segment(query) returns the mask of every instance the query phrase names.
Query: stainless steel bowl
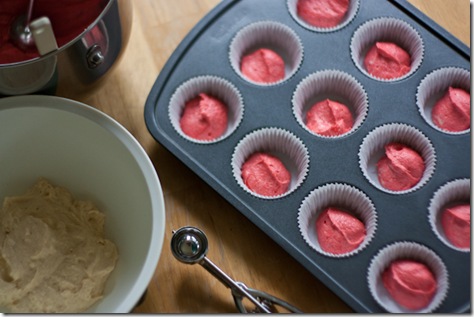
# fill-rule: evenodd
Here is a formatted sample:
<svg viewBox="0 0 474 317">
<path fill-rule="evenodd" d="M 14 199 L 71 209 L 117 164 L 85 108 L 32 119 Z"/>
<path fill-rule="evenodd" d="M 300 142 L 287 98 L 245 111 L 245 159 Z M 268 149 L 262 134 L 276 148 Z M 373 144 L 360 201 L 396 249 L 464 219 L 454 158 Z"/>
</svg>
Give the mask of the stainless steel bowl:
<svg viewBox="0 0 474 317">
<path fill-rule="evenodd" d="M 120 58 L 129 39 L 132 21 L 132 0 L 109 0 L 101 14 L 80 34 L 72 40 L 53 51 L 45 55 L 22 62 L 7 64 L 0 64 L 0 95 L 15 95 L 37 93 L 43 93 L 54 94 L 59 83 L 68 90 L 83 91 L 94 85 L 107 74 Z"/>
</svg>

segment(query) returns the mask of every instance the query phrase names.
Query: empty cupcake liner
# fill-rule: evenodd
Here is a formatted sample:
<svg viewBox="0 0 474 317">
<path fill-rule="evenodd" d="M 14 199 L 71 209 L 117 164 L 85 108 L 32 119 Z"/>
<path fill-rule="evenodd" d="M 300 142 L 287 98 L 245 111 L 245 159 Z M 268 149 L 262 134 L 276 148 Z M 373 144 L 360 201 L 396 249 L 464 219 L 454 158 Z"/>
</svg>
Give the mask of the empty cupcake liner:
<svg viewBox="0 0 474 317">
<path fill-rule="evenodd" d="M 470 129 L 454 132 L 445 130 L 439 127 L 433 122 L 431 113 L 433 108 L 437 101 L 441 99 L 450 86 L 457 88 L 460 88 L 470 93 L 471 80 L 469 71 L 458 67 L 445 67 L 433 71 L 425 76 L 418 86 L 416 97 L 416 102 L 420 113 L 424 120 L 432 127 L 437 130 L 447 134 L 457 135 L 466 133 L 470 131 Z"/>
<path fill-rule="evenodd" d="M 365 177 L 373 186 L 382 191 L 392 194 L 403 194 L 415 191 L 425 185 L 435 172 L 436 159 L 435 150 L 430 140 L 419 130 L 411 126 L 401 123 L 390 123 L 378 127 L 371 131 L 363 140 L 359 150 L 359 165 Z M 425 170 L 421 179 L 415 186 L 406 190 L 398 191 L 393 191 L 385 188 L 379 183 L 376 164 L 385 154 L 384 146 L 392 142 L 399 142 L 409 147 L 419 153 L 423 159 L 425 164 Z"/>
<path fill-rule="evenodd" d="M 270 127 L 256 130 L 248 134 L 238 142 L 234 150 L 231 161 L 231 166 L 234 178 L 242 189 L 254 196 L 264 199 L 277 199 L 288 195 L 297 189 L 303 182 L 309 170 L 309 154 L 307 149 L 300 139 L 290 132 L 280 128 Z M 265 196 L 254 192 L 247 187 L 243 181 L 241 175 L 241 169 L 248 157 L 257 152 L 263 152 L 274 156 L 281 160 L 292 176 L 288 190 L 283 194 L 275 196 Z"/>
<path fill-rule="evenodd" d="M 299 209 L 297 218 L 299 230 L 304 240 L 311 248 L 320 253 L 327 256 L 337 258 L 343 258 L 351 256 L 358 253 L 366 247 L 374 237 L 377 226 L 377 216 L 375 207 L 369 197 L 360 190 L 348 184 L 336 183 L 331 183 L 319 187 L 313 190 L 303 201 Z M 318 241 L 316 229 L 316 221 L 320 213 L 327 207 L 333 207 L 340 208 L 347 212 L 351 213 L 364 223 L 366 228 L 366 238 L 356 249 L 350 252 L 342 254 L 333 254 L 322 250 Z"/>
<path fill-rule="evenodd" d="M 339 138 L 352 133 L 360 127 L 366 118 L 368 111 L 368 99 L 366 91 L 360 83 L 352 76 L 342 71 L 336 70 L 323 70 L 309 75 L 300 82 L 294 91 L 292 99 L 293 109 L 293 113 L 298 123 L 306 130 L 312 134 L 324 138 Z M 330 99 L 341 103 L 347 106 L 353 115 L 354 123 L 352 129 L 344 134 L 333 136 L 328 136 L 320 135 L 310 130 L 306 125 L 306 115 L 309 109 L 316 103 L 326 99 Z"/>
<path fill-rule="evenodd" d="M 345 16 L 341 22 L 337 26 L 331 27 L 317 27 L 310 24 L 303 19 L 299 17 L 297 10 L 297 6 L 298 0 L 287 0 L 287 6 L 290 14 L 295 20 L 295 21 L 305 28 L 315 32 L 331 32 L 339 30 L 343 28 L 349 24 L 353 20 L 356 15 L 360 5 L 359 0 L 352 0 L 350 1 L 348 10 Z"/>
<path fill-rule="evenodd" d="M 448 272 L 441 258 L 434 252 L 425 246 L 414 242 L 399 241 L 387 246 L 380 250 L 373 258 L 369 266 L 367 277 L 369 289 L 371 294 L 381 307 L 391 313 L 430 313 L 439 307 L 448 294 L 449 284 Z M 381 277 L 386 268 L 394 261 L 400 259 L 409 259 L 423 263 L 428 266 L 436 278 L 438 286 L 436 294 L 428 306 L 419 310 L 411 310 L 403 307 L 396 303 L 384 286 Z"/>
<path fill-rule="evenodd" d="M 262 21 L 252 23 L 240 30 L 234 37 L 231 42 L 229 49 L 229 58 L 231 66 L 237 74 L 247 81 L 257 85 L 266 86 L 275 85 L 288 79 L 294 75 L 301 65 L 303 58 L 303 47 L 302 42 L 296 33 L 289 27 L 279 22 L 269 21 Z M 243 56 L 261 48 L 271 49 L 281 57 L 285 63 L 285 76 L 282 80 L 270 83 L 262 83 L 253 81 L 243 75 L 240 69 L 240 63 Z"/>
<path fill-rule="evenodd" d="M 222 78 L 214 76 L 199 76 L 190 79 L 180 85 L 173 94 L 170 99 L 168 109 L 168 113 L 171 124 L 178 134 L 184 138 L 192 142 L 202 144 L 208 144 L 217 142 L 226 138 L 236 130 L 243 118 L 244 108 L 243 100 L 239 91 L 232 83 Z M 213 140 L 199 140 L 186 135 L 182 130 L 180 126 L 180 121 L 186 102 L 198 96 L 201 93 L 206 93 L 218 99 L 227 106 L 228 124 L 227 129 L 223 135 Z"/>
<path fill-rule="evenodd" d="M 456 179 L 445 184 L 436 191 L 430 201 L 430 204 L 428 208 L 429 213 L 428 214 L 429 222 L 434 233 L 442 242 L 451 248 L 463 252 L 470 252 L 470 248 L 460 248 L 453 245 L 445 236 L 441 223 L 441 216 L 444 208 L 452 204 L 465 202 L 470 203 L 470 179 Z"/>
<path fill-rule="evenodd" d="M 368 77 L 381 81 L 388 82 L 397 81 L 405 78 L 411 75 L 418 69 L 422 62 L 424 54 L 424 47 L 422 38 L 415 28 L 406 22 L 400 19 L 387 17 L 381 17 L 370 20 L 361 25 L 354 33 L 350 43 L 351 57 L 357 68 Z M 385 79 L 376 77 L 368 73 L 364 66 L 364 60 L 366 55 L 369 50 L 376 42 L 391 42 L 396 44 L 408 52 L 411 57 L 411 70 L 406 74 L 400 77 L 392 79 Z"/>
</svg>

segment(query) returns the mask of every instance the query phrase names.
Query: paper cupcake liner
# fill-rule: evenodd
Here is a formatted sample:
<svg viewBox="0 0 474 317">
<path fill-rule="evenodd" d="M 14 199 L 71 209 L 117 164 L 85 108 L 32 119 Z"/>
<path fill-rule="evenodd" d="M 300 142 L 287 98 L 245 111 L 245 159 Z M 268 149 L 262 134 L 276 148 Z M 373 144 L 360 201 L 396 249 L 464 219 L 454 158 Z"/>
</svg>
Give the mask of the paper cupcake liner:
<svg viewBox="0 0 474 317">
<path fill-rule="evenodd" d="M 418 69 L 422 62 L 424 54 L 424 48 L 423 41 L 416 29 L 404 21 L 396 18 L 383 17 L 368 21 L 363 24 L 354 32 L 350 46 L 352 59 L 358 69 L 364 74 L 369 77 L 380 81 L 389 82 L 401 80 L 411 75 Z M 372 46 L 378 41 L 391 42 L 396 44 L 408 52 L 411 57 L 411 70 L 406 74 L 400 77 L 392 79 L 385 79 L 376 77 L 368 73 L 364 66 L 364 60 L 367 53 Z"/>
<path fill-rule="evenodd" d="M 358 253 L 366 247 L 374 237 L 377 226 L 377 216 L 375 208 L 372 202 L 368 196 L 360 190 L 350 185 L 338 183 L 332 183 L 324 185 L 313 190 L 303 201 L 299 209 L 297 220 L 300 233 L 305 241 L 311 248 L 320 253 L 329 257 L 340 258 L 348 257 Z M 340 208 L 354 215 L 365 224 L 366 230 L 366 238 L 356 249 L 350 252 L 342 254 L 334 254 L 322 250 L 318 241 L 316 229 L 316 221 L 320 213 L 326 208 L 330 206 Z"/>
<path fill-rule="evenodd" d="M 465 252 L 470 252 L 470 248 L 460 248 L 455 246 L 446 238 L 441 222 L 441 216 L 444 209 L 451 204 L 466 202 L 470 202 L 470 179 L 456 179 L 445 184 L 436 191 L 430 201 L 428 217 L 432 229 L 436 236 L 446 245 L 458 251 Z"/>
<path fill-rule="evenodd" d="M 231 66 L 237 74 L 247 81 L 257 85 L 265 86 L 276 85 L 288 79 L 294 75 L 301 65 L 303 58 L 303 46 L 302 42 L 296 33 L 290 28 L 282 23 L 270 21 L 261 21 L 252 23 L 240 30 L 234 37 L 231 42 L 229 50 L 229 58 Z M 252 81 L 243 75 L 240 69 L 240 63 L 243 56 L 261 48 L 271 49 L 283 59 L 285 63 L 285 76 L 282 80 L 270 83 L 264 83 Z"/>
<path fill-rule="evenodd" d="M 277 199 L 288 195 L 297 189 L 303 182 L 308 172 L 309 166 L 309 154 L 307 148 L 300 139 L 290 132 L 283 129 L 270 127 L 271 128 L 263 128 L 254 131 L 248 134 L 242 139 L 237 144 L 232 155 L 231 166 L 234 178 L 240 186 L 247 192 L 254 196 L 264 199 Z M 243 181 L 241 175 L 241 169 L 248 157 L 257 152 L 264 152 L 279 158 L 291 174 L 291 180 L 287 192 L 276 196 L 266 196 L 255 193 L 248 188 Z"/>
<path fill-rule="evenodd" d="M 232 83 L 222 78 L 214 76 L 200 76 L 189 79 L 178 87 L 170 98 L 168 113 L 171 124 L 178 134 L 184 138 L 192 142 L 202 144 L 208 144 L 217 142 L 226 138 L 236 130 L 240 123 L 243 117 L 244 107 L 243 100 L 239 91 Z M 181 128 L 179 122 L 183 112 L 186 102 L 198 96 L 201 93 L 206 93 L 213 96 L 223 102 L 227 107 L 228 121 L 228 125 L 227 129 L 222 136 L 212 140 L 201 140 L 192 138 L 184 133 Z"/>
<path fill-rule="evenodd" d="M 400 123 L 392 123 L 377 127 L 368 134 L 363 140 L 359 150 L 359 166 L 367 180 L 375 187 L 380 190 L 392 194 L 403 194 L 415 191 L 425 185 L 435 172 L 436 159 L 435 150 L 430 140 L 419 130 L 411 126 Z M 425 164 L 425 170 L 422 177 L 418 183 L 410 189 L 399 191 L 394 191 L 384 188 L 379 182 L 377 173 L 376 164 L 385 154 L 384 146 L 392 142 L 399 142 L 409 147 L 419 153 L 423 159 Z"/>
<path fill-rule="evenodd" d="M 293 109 L 293 113 L 298 123 L 306 130 L 312 134 L 324 138 L 339 138 L 352 133 L 360 127 L 366 118 L 368 111 L 368 98 L 365 90 L 361 84 L 352 76 L 344 72 L 336 70 L 324 70 L 312 74 L 303 79 L 296 88 L 292 99 Z M 306 125 L 306 113 L 315 103 L 326 99 L 330 99 L 342 103 L 347 106 L 353 115 L 354 123 L 352 129 L 344 134 L 333 136 L 326 136 L 318 134 L 310 130 Z"/>
<path fill-rule="evenodd" d="M 298 0 L 287 0 L 287 6 L 290 14 L 298 24 L 305 28 L 315 32 L 333 32 L 341 29 L 348 25 L 352 21 L 356 15 L 359 8 L 359 0 L 351 0 L 349 6 L 348 10 L 345 16 L 341 22 L 337 26 L 331 27 L 317 27 L 310 24 L 301 18 L 299 16 L 297 12 L 297 6 Z"/>
<path fill-rule="evenodd" d="M 433 122 L 431 113 L 433 108 L 437 101 L 441 99 L 448 89 L 451 86 L 462 89 L 470 93 L 470 86 L 471 82 L 470 77 L 470 71 L 456 67 L 445 67 L 436 70 L 428 74 L 420 83 L 417 90 L 416 101 L 419 111 L 424 120 L 432 127 L 437 130 L 447 134 L 457 135 L 466 133 L 470 131 L 470 129 L 454 132 L 445 130 L 439 127 Z"/>
<path fill-rule="evenodd" d="M 370 292 L 379 305 L 391 313 L 428 313 L 432 312 L 439 307 L 447 295 L 449 287 L 449 281 L 447 269 L 439 256 L 427 247 L 417 243 L 411 242 L 395 242 L 379 251 L 372 260 L 369 266 L 367 277 Z M 419 310 L 411 310 L 398 305 L 384 287 L 381 276 L 385 269 L 394 261 L 400 259 L 409 259 L 421 262 L 428 266 L 436 278 L 438 286 L 436 294 L 428 306 Z"/>
</svg>

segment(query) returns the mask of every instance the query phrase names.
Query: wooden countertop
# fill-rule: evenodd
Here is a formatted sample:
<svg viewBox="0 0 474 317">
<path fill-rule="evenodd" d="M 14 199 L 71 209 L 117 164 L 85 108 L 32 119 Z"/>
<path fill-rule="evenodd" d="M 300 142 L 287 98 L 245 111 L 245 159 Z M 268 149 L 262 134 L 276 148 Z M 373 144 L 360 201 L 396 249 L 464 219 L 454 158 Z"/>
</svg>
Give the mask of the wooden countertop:
<svg viewBox="0 0 474 317">
<path fill-rule="evenodd" d="M 100 87 L 90 93 L 80 95 L 68 92 L 60 86 L 57 95 L 77 100 L 98 108 L 113 117 L 132 133 L 149 155 L 158 173 L 164 192 L 167 222 L 163 250 L 153 278 L 150 283 L 145 299 L 133 312 L 138 313 L 231 313 L 236 311 L 230 291 L 198 265 L 186 265 L 177 261 L 170 252 L 170 242 L 172 231 L 186 225 L 199 227 L 207 233 L 210 243 L 208 257 L 230 276 L 245 283 L 250 287 L 267 292 L 291 303 L 306 313 L 347 313 L 353 310 L 252 223 L 248 220 L 168 151 L 154 140 L 147 130 L 144 120 L 144 104 L 154 82 L 165 63 L 180 42 L 197 22 L 220 1 L 217 0 L 133 0 L 133 24 L 128 45 L 121 61 Z M 468 0 L 409 0 L 466 44 L 470 46 L 470 4 Z"/>
</svg>

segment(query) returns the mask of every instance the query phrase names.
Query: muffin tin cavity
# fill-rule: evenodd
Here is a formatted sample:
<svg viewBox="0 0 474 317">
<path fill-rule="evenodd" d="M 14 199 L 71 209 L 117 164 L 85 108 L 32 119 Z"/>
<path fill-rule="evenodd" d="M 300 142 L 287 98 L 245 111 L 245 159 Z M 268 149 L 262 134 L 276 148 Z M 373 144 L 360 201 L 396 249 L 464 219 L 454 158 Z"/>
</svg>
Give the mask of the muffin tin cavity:
<svg viewBox="0 0 474 317">
<path fill-rule="evenodd" d="M 405 194 L 416 190 L 423 186 L 432 176 L 435 170 L 436 160 L 435 150 L 430 141 L 424 134 L 415 128 L 405 124 L 395 123 L 391 123 L 376 128 L 367 135 L 360 147 L 359 156 L 360 167 L 364 175 L 373 186 L 382 191 L 393 194 Z M 424 162 L 424 170 L 423 175 L 417 184 L 410 188 L 405 190 L 397 191 L 389 190 L 382 186 L 378 178 L 377 165 L 379 161 L 385 154 L 384 148 L 387 144 L 395 142 L 406 146 L 417 152 L 422 158 Z"/>
<path fill-rule="evenodd" d="M 363 24 L 354 32 L 350 46 L 352 59 L 357 67 L 363 74 L 374 79 L 389 82 L 403 79 L 414 73 L 420 66 L 422 62 L 424 53 L 424 48 L 423 41 L 419 33 L 409 24 L 403 20 L 390 17 L 382 17 L 368 21 Z M 396 44 L 410 55 L 411 61 L 411 68 L 409 72 L 397 78 L 389 79 L 380 78 L 368 73 L 364 65 L 364 60 L 369 50 L 376 42 L 388 42 Z"/>
<path fill-rule="evenodd" d="M 402 0 L 368 0 L 350 1 L 352 13 L 334 31 L 308 29 L 291 13 L 297 0 L 224 0 L 181 42 L 159 75 L 148 97 L 145 107 L 146 125 L 153 137 L 174 154 L 240 212 L 273 239 L 311 273 L 318 278 L 357 312 L 392 312 L 391 306 L 373 296 L 367 284 L 367 274 L 370 263 L 380 251 L 400 241 L 412 241 L 430 250 L 426 260 L 434 253 L 440 264 L 439 277 L 450 287 L 429 311 L 442 313 L 465 312 L 470 309 L 470 281 L 466 278 L 471 272 L 470 252 L 455 249 L 446 244 L 429 215 L 433 197 L 440 188 L 451 181 L 470 178 L 470 130 L 455 134 L 447 133 L 432 127 L 427 114 L 433 98 L 450 84 L 458 85 L 469 91 L 470 67 L 469 49 L 461 45 Z M 202 142 L 191 139 L 181 133 L 177 122 L 185 101 L 204 90 L 222 99 L 229 109 L 229 126 L 224 136 L 212 142 Z M 322 252 L 315 237 L 314 222 L 319 211 L 330 203 L 355 216 L 365 224 L 368 236 L 354 252 L 336 255 Z M 376 165 L 389 141 L 402 143 L 419 154 L 425 166 L 420 180 L 408 190 L 394 191 L 384 189 L 378 180 Z M 292 176 L 287 192 L 277 196 L 263 196 L 250 191 L 241 176 L 242 165 L 254 152 L 267 152 L 280 160 Z M 408 51 L 412 59 L 411 71 L 403 77 L 392 80 L 380 80 L 368 75 L 362 66 L 366 50 L 377 41 L 391 41 Z M 354 118 L 352 130 L 334 136 L 322 136 L 310 131 L 305 124 L 306 114 L 313 104 L 328 99 L 345 104 Z M 263 84 L 248 81 L 240 72 L 241 57 L 258 48 L 271 48 L 284 59 L 286 67 L 285 79 L 275 83 Z M 432 79 L 446 69 L 450 70 L 445 80 Z M 399 253 L 390 247 L 385 254 Z"/>
<path fill-rule="evenodd" d="M 430 313 L 434 311 L 440 306 L 447 295 L 449 288 L 449 278 L 447 269 L 441 258 L 433 251 L 427 247 L 418 243 L 402 241 L 398 241 L 383 248 L 375 255 L 370 264 L 367 275 L 368 284 L 371 294 L 379 304 L 387 311 L 391 313 Z M 437 284 L 437 290 L 429 305 L 422 309 L 418 310 L 411 310 L 403 307 L 396 303 L 387 291 L 382 282 L 382 274 L 391 262 L 399 259 L 412 260 L 425 264 L 435 277 Z"/>
<path fill-rule="evenodd" d="M 454 67 L 443 67 L 432 72 L 425 76 L 418 87 L 416 98 L 418 109 L 424 120 L 432 127 L 437 130 L 447 134 L 457 135 L 469 132 L 471 128 L 461 131 L 455 132 L 442 129 L 433 122 L 432 115 L 433 107 L 439 99 L 440 100 L 447 91 L 449 87 L 459 88 L 462 89 L 470 94 L 470 87 L 471 83 L 470 72 L 465 69 Z"/>
<path fill-rule="evenodd" d="M 168 111 L 169 119 L 173 127 L 180 136 L 190 141 L 204 144 L 217 142 L 227 137 L 234 132 L 242 119 L 244 110 L 243 100 L 239 91 L 234 85 L 225 79 L 214 76 L 198 76 L 188 80 L 179 86 L 175 91 L 169 102 Z M 227 109 L 228 125 L 227 129 L 222 136 L 212 140 L 199 140 L 190 137 L 183 132 L 180 126 L 180 120 L 186 103 L 200 94 L 204 93 L 214 97 L 223 102 Z"/>
<path fill-rule="evenodd" d="M 434 194 L 432 198 L 428 209 L 429 213 L 428 215 L 430 224 L 433 231 L 439 239 L 449 247 L 461 252 L 470 252 L 470 248 L 463 248 L 455 246 L 447 237 L 441 223 L 442 212 L 446 208 L 462 204 L 466 204 L 470 205 L 470 192 L 471 194 L 470 185 L 470 179 L 458 179 L 449 182 L 441 186 Z M 470 220 L 469 222 L 469 228 L 470 226 Z M 470 241 L 470 234 L 469 239 Z"/>
<path fill-rule="evenodd" d="M 363 122 L 367 115 L 368 109 L 368 100 L 366 92 L 360 83 L 353 77 L 345 72 L 334 70 L 325 70 L 306 76 L 298 85 L 293 95 L 292 102 L 294 115 L 299 124 L 310 133 L 321 137 L 336 138 L 349 134 L 358 129 Z M 353 119 L 353 125 L 350 131 L 339 135 L 331 136 L 326 136 L 313 132 L 308 128 L 306 119 L 308 110 L 316 103 L 324 100 L 327 99 L 344 104 L 348 108 L 352 115 Z"/>
<path fill-rule="evenodd" d="M 312 25 L 308 23 L 298 15 L 297 6 L 299 0 L 287 0 L 287 4 L 289 12 L 294 19 L 298 23 L 305 28 L 315 32 L 331 32 L 336 31 L 343 28 L 353 20 L 356 15 L 359 8 L 360 2 L 359 0 L 349 0 L 349 7 L 344 17 L 339 24 L 333 27 L 317 27 Z"/>
<path fill-rule="evenodd" d="M 234 178 L 241 188 L 247 192 L 257 197 L 264 199 L 276 199 L 288 195 L 299 187 L 304 180 L 307 174 L 309 166 L 309 155 L 307 150 L 302 141 L 290 132 L 277 128 L 262 128 L 247 135 L 238 143 L 233 153 L 231 165 Z M 264 196 L 251 191 L 244 182 L 241 175 L 242 166 L 250 155 L 259 152 L 269 154 L 279 159 L 291 174 L 291 179 L 288 190 L 283 194 L 275 196 Z"/>
<path fill-rule="evenodd" d="M 259 21 L 251 24 L 242 29 L 236 34 L 231 43 L 229 49 L 229 57 L 231 65 L 235 72 L 244 79 L 252 83 L 265 86 L 270 85 L 274 85 L 286 80 L 291 77 L 298 69 L 303 59 L 303 45 L 297 34 L 289 27 L 279 22 L 271 21 Z M 272 50 L 282 58 L 285 64 L 285 75 L 283 79 L 272 83 L 266 83 L 256 82 L 243 75 L 241 71 L 241 63 L 242 57 L 259 49 L 264 48 Z"/>
<path fill-rule="evenodd" d="M 298 224 L 301 235 L 311 248 L 320 253 L 330 257 L 347 257 L 358 253 L 368 245 L 374 236 L 377 228 L 377 215 L 375 207 L 368 196 L 358 189 L 346 184 L 333 183 L 324 185 L 313 190 L 302 202 L 298 214 Z M 321 247 L 317 237 L 316 221 L 321 212 L 328 207 L 338 208 L 354 216 L 365 224 L 366 236 L 363 242 L 353 251 L 341 254 L 335 254 L 324 251 Z"/>
</svg>

